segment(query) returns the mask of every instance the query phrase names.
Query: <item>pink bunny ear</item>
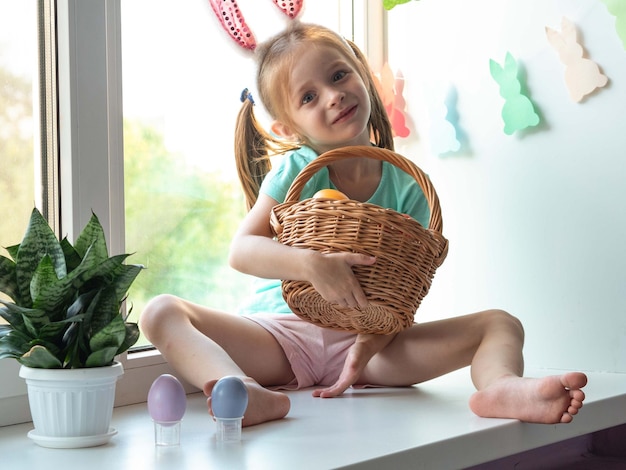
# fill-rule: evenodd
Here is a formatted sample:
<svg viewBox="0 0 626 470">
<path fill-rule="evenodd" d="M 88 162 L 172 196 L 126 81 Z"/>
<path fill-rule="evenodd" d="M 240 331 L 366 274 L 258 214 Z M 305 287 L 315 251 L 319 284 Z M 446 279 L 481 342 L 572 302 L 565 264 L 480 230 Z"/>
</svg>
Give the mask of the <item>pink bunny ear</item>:
<svg viewBox="0 0 626 470">
<path fill-rule="evenodd" d="M 303 0 L 294 0 L 288 1 L 278 0 L 274 0 L 275 5 L 281 10 L 284 14 L 293 19 L 293 18 L 297 17 L 300 12 L 303 5 Z"/>
<path fill-rule="evenodd" d="M 256 46 L 256 41 L 241 12 L 237 4 L 236 0 L 208 0 L 218 19 L 228 34 L 242 47 L 250 50 L 254 50 Z"/>
</svg>

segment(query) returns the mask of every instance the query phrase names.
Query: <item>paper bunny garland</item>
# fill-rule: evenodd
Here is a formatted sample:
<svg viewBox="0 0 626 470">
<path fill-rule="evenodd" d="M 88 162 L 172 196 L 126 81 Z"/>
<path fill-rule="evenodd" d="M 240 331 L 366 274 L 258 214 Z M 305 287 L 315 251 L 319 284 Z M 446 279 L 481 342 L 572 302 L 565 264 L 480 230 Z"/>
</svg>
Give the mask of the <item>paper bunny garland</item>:
<svg viewBox="0 0 626 470">
<path fill-rule="evenodd" d="M 578 41 L 576 26 L 564 16 L 561 23 L 561 31 L 546 26 L 545 31 L 548 41 L 558 54 L 561 61 L 565 66 L 565 80 L 571 99 L 576 102 L 582 101 L 584 97 L 607 84 L 608 80 L 594 61 L 584 57 L 584 48 Z M 501 114 L 504 124 L 504 132 L 509 135 L 526 128 L 539 125 L 540 117 L 535 111 L 532 101 L 524 94 L 518 76 L 518 65 L 514 57 L 507 52 L 503 66 L 490 58 L 490 75 L 498 83 L 500 95 L 505 99 Z M 207 0 L 221 25 L 231 38 L 241 47 L 253 52 L 257 45 L 255 37 L 237 4 L 237 0 Z M 392 122 L 394 135 L 398 137 L 406 137 L 411 133 L 406 124 L 406 116 L 403 94 L 404 81 L 402 77 L 394 77 L 390 70 L 383 70 L 388 74 L 381 73 L 381 80 L 376 82 Z M 293 20 L 299 15 L 303 6 L 304 0 L 272 0 L 282 13 Z M 624 44 L 626 49 L 626 30 L 624 26 L 626 15 L 626 7 L 620 3 L 624 0 L 603 0 L 608 8 L 622 23 L 616 26 L 619 32 L 624 32 Z M 447 130 L 445 135 L 450 137 L 448 151 L 458 151 L 459 144 L 450 132 L 450 127 L 444 123 L 446 110 L 445 103 L 437 110 L 438 123 L 444 125 L 439 131 Z M 383 0 L 384 8 L 390 9 L 397 5 L 405 3 L 411 0 Z"/>
<path fill-rule="evenodd" d="M 579 102 L 587 95 L 597 89 L 606 85 L 608 81 L 607 77 L 601 73 L 597 64 L 591 60 L 583 57 L 584 52 L 583 48 L 577 41 L 577 35 L 575 25 L 563 16 L 560 32 L 549 27 L 545 28 L 548 40 L 559 55 L 561 62 L 566 65 L 565 74 L 565 80 L 572 100 Z"/>
<path fill-rule="evenodd" d="M 245 49 L 253 51 L 256 47 L 256 40 L 243 15 L 239 8 L 236 0 L 208 0 L 214 12 L 224 29 L 236 43 Z M 289 1 L 277 0 L 273 0 L 273 3 L 287 16 L 292 19 L 298 16 L 303 5 L 303 0 L 293 0 Z"/>
</svg>

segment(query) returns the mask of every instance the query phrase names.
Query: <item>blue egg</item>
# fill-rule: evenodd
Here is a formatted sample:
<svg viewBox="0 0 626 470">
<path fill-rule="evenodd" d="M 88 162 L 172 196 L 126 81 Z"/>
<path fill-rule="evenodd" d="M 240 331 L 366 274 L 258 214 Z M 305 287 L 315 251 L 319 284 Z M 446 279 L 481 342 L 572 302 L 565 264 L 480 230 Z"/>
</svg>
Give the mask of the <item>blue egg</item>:
<svg viewBox="0 0 626 470">
<path fill-rule="evenodd" d="M 227 376 L 220 379 L 215 385 L 211 394 L 211 406 L 213 413 L 216 418 L 239 418 L 243 416 L 248 404 L 248 392 L 242 380 L 237 377 L 231 376 Z"/>
<path fill-rule="evenodd" d="M 176 377 L 169 374 L 162 374 L 153 383 L 148 394 L 147 404 L 149 412 L 154 421 L 161 423 L 171 423 L 180 421 L 182 419 L 186 409 L 186 395 L 183 387 Z"/>
</svg>

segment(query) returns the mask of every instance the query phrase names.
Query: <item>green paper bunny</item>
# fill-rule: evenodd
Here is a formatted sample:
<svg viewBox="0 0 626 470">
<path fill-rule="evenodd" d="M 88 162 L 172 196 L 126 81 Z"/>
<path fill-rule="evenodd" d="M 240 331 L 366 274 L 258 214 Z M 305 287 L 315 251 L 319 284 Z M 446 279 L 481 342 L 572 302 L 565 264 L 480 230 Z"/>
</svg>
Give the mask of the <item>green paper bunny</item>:
<svg viewBox="0 0 626 470">
<path fill-rule="evenodd" d="M 513 56 L 508 51 L 505 59 L 504 68 L 491 58 L 490 61 L 490 69 L 491 75 L 498 84 L 500 88 L 500 94 L 505 100 L 502 110 L 502 117 L 505 124 L 504 131 L 507 135 L 511 135 L 516 131 L 524 129 L 538 124 L 540 120 L 534 109 L 533 105 L 530 99 L 521 93 L 521 84 L 517 77 L 518 71 L 518 65 Z"/>
</svg>

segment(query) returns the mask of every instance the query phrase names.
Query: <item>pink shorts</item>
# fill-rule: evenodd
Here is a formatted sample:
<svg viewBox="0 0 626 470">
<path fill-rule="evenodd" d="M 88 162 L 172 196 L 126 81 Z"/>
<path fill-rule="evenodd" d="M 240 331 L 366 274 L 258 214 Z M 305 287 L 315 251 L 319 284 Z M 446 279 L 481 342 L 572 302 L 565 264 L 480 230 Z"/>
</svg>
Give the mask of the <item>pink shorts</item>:
<svg viewBox="0 0 626 470">
<path fill-rule="evenodd" d="M 273 335 L 284 351 L 289 361 L 295 376 L 294 381 L 283 386 L 273 387 L 273 389 L 294 390 L 319 385 L 332 385 L 337 381 L 342 370 L 349 348 L 354 344 L 357 334 L 320 327 L 302 320 L 294 314 L 269 314 L 261 313 L 244 316 L 260 325 Z"/>
</svg>

